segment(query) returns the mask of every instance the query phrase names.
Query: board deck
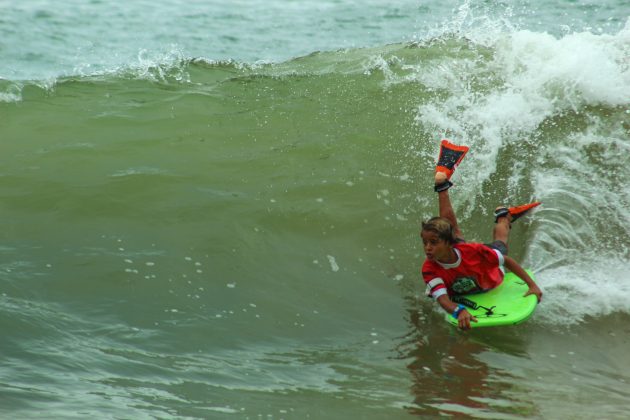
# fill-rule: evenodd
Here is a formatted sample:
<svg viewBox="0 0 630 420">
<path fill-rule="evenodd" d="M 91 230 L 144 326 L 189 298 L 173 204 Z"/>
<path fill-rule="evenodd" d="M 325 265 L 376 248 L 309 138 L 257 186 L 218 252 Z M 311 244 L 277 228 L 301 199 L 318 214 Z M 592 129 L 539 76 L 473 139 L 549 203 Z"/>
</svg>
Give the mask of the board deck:
<svg viewBox="0 0 630 420">
<path fill-rule="evenodd" d="M 477 318 L 478 322 L 471 322 L 472 328 L 512 325 L 526 321 L 533 313 L 537 305 L 537 299 L 535 295 L 523 296 L 527 291 L 528 287 L 526 283 L 513 273 L 507 273 L 501 285 L 496 288 L 486 292 L 478 294 L 464 295 L 463 297 L 474 302 L 481 307 L 474 309 L 465 306 L 469 313 Z M 446 320 L 453 325 L 458 326 L 457 320 L 448 314 Z M 531 272 L 526 270 L 530 277 L 535 280 Z M 491 309 L 491 314 L 486 308 Z"/>
</svg>

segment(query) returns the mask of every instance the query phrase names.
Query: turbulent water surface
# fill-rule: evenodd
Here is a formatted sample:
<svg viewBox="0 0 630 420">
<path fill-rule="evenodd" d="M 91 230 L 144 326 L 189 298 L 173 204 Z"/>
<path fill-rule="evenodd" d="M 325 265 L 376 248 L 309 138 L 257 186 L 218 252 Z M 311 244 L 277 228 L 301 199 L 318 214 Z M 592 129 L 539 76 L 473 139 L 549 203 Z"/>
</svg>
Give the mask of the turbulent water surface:
<svg viewBox="0 0 630 420">
<path fill-rule="evenodd" d="M 129 2 L 0 2 L 0 212 L 3 221 L 0 267 L 0 416 L 8 418 L 428 418 L 449 415 L 466 418 L 624 418 L 630 410 L 630 276 L 630 186 L 630 45 L 629 6 L 623 1 L 516 2 L 509 7 L 501 2 L 339 1 Z M 456 172 L 451 197 L 468 240 L 488 241 L 496 205 L 542 200 L 540 210 L 514 224 L 510 253 L 533 271 L 545 295 L 533 318 L 522 326 L 458 332 L 445 323 L 441 311 L 425 296 L 419 269 L 424 258 L 418 232 L 420 223 L 438 211 L 431 183 L 439 140 L 445 137 L 472 149 Z"/>
</svg>

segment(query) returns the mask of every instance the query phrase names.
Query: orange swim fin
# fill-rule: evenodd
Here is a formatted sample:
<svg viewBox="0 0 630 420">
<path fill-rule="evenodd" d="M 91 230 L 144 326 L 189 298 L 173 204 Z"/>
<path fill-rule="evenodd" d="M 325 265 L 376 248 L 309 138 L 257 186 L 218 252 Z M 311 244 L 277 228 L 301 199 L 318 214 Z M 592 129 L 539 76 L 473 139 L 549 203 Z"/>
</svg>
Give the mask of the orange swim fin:
<svg viewBox="0 0 630 420">
<path fill-rule="evenodd" d="M 449 180 L 456 168 L 465 156 L 469 149 L 469 147 L 456 145 L 445 139 L 441 141 L 439 157 L 436 167 L 436 172 L 442 172 L 446 174 L 447 180 Z"/>
<path fill-rule="evenodd" d="M 508 208 L 504 207 L 498 208 L 495 212 L 495 223 L 497 222 L 498 218 L 503 217 L 508 215 L 508 212 L 512 217 L 512 222 L 516 221 L 519 218 L 525 215 L 532 209 L 543 203 L 540 202 L 534 202 L 522 205 Z"/>
</svg>

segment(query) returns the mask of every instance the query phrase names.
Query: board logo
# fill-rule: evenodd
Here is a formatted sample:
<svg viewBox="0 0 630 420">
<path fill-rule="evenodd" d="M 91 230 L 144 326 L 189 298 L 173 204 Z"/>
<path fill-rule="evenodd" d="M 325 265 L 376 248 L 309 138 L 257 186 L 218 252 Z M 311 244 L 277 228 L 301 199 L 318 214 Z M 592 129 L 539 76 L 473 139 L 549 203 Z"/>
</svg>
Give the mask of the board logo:
<svg viewBox="0 0 630 420">
<path fill-rule="evenodd" d="M 477 318 L 500 318 L 505 317 L 509 314 L 497 313 L 493 313 L 488 313 L 477 315 L 473 315 Z"/>
</svg>

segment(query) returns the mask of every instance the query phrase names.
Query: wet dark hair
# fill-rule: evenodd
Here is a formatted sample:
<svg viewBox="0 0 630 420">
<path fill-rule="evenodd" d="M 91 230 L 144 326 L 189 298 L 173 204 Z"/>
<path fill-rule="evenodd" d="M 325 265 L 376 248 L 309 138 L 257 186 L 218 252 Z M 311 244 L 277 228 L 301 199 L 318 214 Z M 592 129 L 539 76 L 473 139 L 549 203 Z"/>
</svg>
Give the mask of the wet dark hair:
<svg viewBox="0 0 630 420">
<path fill-rule="evenodd" d="M 432 232 L 438 235 L 439 238 L 443 240 L 452 245 L 457 242 L 454 231 L 453 227 L 450 222 L 446 219 L 441 217 L 433 217 L 427 221 L 422 223 L 422 228 L 421 232 Z"/>
</svg>

